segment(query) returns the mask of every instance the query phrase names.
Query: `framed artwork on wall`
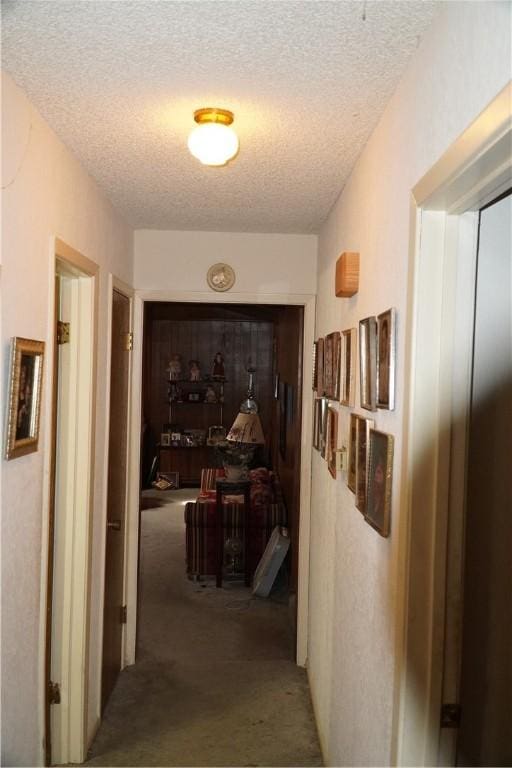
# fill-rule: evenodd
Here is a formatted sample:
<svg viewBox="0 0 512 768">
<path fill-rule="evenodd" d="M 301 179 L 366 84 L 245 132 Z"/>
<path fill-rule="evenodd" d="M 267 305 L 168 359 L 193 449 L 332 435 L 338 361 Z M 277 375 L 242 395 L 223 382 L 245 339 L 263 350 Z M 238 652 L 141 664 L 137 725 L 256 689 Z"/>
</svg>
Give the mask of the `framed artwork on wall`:
<svg viewBox="0 0 512 768">
<path fill-rule="evenodd" d="M 370 429 L 369 441 L 368 475 L 367 488 L 367 497 L 365 519 L 383 537 L 389 536 L 390 528 L 391 500 L 393 460 L 393 449 L 394 441 L 392 436 L 374 429 Z"/>
<path fill-rule="evenodd" d="M 323 382 L 324 390 L 323 395 L 329 398 L 333 398 L 333 334 L 328 334 L 324 340 L 324 371 Z"/>
<path fill-rule="evenodd" d="M 319 397 L 323 397 L 324 393 L 324 339 L 320 337 L 317 341 L 317 385 L 317 393 Z"/>
<path fill-rule="evenodd" d="M 328 401 L 326 398 L 321 398 L 320 411 L 320 450 L 322 458 L 326 458 L 327 452 L 327 423 Z"/>
<path fill-rule="evenodd" d="M 355 370 L 356 362 L 357 330 L 355 328 L 342 331 L 341 338 L 341 349 L 340 402 L 344 405 L 353 407 L 355 403 Z"/>
<path fill-rule="evenodd" d="M 326 427 L 327 437 L 327 446 L 326 455 L 328 467 L 330 473 L 335 480 L 336 476 L 336 456 L 338 440 L 338 411 L 332 407 L 328 407 L 327 416 L 327 423 Z"/>
<path fill-rule="evenodd" d="M 15 336 L 12 340 L 11 354 L 9 408 L 8 413 L 5 458 L 12 459 L 38 450 L 38 446 L 43 368 L 45 343 L 41 341 L 32 340 Z"/>
<path fill-rule="evenodd" d="M 317 391 L 318 382 L 317 359 L 317 350 L 318 342 L 314 340 L 313 347 L 313 362 L 312 371 L 313 369 L 312 378 L 312 387 L 313 391 Z"/>
<path fill-rule="evenodd" d="M 360 393 L 361 407 L 371 411 L 376 410 L 376 378 L 377 356 L 377 322 L 375 317 L 371 316 L 360 321 L 359 326 L 360 385 Z"/>
<path fill-rule="evenodd" d="M 377 320 L 377 398 L 376 403 L 378 408 L 384 409 L 393 410 L 395 405 L 394 399 L 395 389 L 396 343 L 396 310 L 392 308 L 378 315 Z"/>
<path fill-rule="evenodd" d="M 358 416 L 352 413 L 350 416 L 349 429 L 348 454 L 348 460 L 347 483 L 349 489 L 355 493 L 356 491 L 356 475 L 357 459 L 356 446 L 357 440 Z"/>
<path fill-rule="evenodd" d="M 357 417 L 356 446 L 355 452 L 356 456 L 355 504 L 357 509 L 364 515 L 366 510 L 367 490 L 367 476 L 369 452 L 369 443 L 370 429 L 374 429 L 374 420 L 361 417 Z"/>
</svg>

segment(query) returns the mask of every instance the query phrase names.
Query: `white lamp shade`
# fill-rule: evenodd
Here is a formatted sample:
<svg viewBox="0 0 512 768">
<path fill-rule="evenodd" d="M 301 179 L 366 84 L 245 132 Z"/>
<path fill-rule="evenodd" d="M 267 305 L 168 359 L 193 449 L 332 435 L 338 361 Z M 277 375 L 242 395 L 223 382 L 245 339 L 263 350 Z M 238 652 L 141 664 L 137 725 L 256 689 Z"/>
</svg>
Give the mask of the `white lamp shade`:
<svg viewBox="0 0 512 768">
<path fill-rule="evenodd" d="M 228 441 L 246 444 L 257 445 L 263 445 L 265 440 L 260 419 L 257 413 L 252 413 L 248 414 L 239 412 L 227 436 Z"/>
<path fill-rule="evenodd" d="M 191 154 L 199 160 L 203 164 L 211 166 L 220 166 L 224 165 L 237 154 L 239 147 L 238 137 L 232 128 L 223 124 L 214 122 L 209 122 L 198 125 L 190 134 L 188 140 L 188 146 Z"/>
</svg>

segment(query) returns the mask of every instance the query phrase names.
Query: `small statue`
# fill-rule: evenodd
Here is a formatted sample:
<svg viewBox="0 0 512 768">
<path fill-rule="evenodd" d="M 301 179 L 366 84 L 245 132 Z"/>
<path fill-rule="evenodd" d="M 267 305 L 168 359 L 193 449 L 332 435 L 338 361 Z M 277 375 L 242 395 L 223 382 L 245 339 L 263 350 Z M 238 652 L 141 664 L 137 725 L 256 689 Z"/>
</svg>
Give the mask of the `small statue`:
<svg viewBox="0 0 512 768">
<path fill-rule="evenodd" d="M 217 396 L 214 387 L 209 385 L 206 389 L 204 397 L 204 402 L 209 403 L 216 403 L 217 401 Z"/>
<path fill-rule="evenodd" d="M 217 352 L 214 359 L 213 368 L 213 378 L 225 378 L 224 361 L 223 355 L 219 352 Z"/>
<path fill-rule="evenodd" d="M 189 381 L 201 381 L 201 373 L 199 361 L 195 360 L 189 360 Z"/>
<path fill-rule="evenodd" d="M 173 354 L 167 368 L 169 372 L 169 381 L 176 381 L 180 379 L 182 374 L 181 355 L 177 354 Z"/>
</svg>

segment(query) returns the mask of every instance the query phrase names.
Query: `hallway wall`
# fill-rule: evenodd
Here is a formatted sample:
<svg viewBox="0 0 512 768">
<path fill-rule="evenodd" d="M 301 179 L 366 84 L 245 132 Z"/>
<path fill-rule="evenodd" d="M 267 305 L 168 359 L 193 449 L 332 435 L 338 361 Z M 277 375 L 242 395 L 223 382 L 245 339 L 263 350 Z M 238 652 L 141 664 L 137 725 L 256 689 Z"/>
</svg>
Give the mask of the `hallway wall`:
<svg viewBox="0 0 512 768">
<path fill-rule="evenodd" d="M 106 428 L 108 272 L 113 273 L 128 284 L 132 283 L 133 257 L 133 235 L 91 178 L 43 120 L 8 74 L 2 72 L 2 170 L 3 174 L 2 249 L 2 388 L 5 399 L 7 392 L 10 340 L 13 335 L 45 340 L 48 353 L 53 331 L 50 303 L 53 280 L 53 243 L 56 236 L 100 265 L 96 446 L 92 571 L 93 593 L 102 594 L 99 585 L 102 579 L 101 545 L 104 533 L 104 451 L 107 437 Z M 51 388 L 50 359 L 46 356 L 44 373 L 40 447 L 37 452 L 2 464 L 2 690 L 5 698 L 2 709 L 2 765 L 43 765 L 44 701 L 43 683 L 46 570 L 40 561 L 46 557 L 48 469 L 45 447 L 48 436 Z M 93 725 L 99 704 L 97 653 L 100 641 L 100 605 L 95 601 L 91 606 L 91 672 L 89 690 L 89 729 Z"/>
<path fill-rule="evenodd" d="M 405 319 L 407 292 L 411 188 L 508 82 L 510 75 L 510 3 L 461 3 L 448 3 L 421 44 L 323 228 L 319 240 L 317 336 L 358 325 L 358 320 L 395 306 L 397 313 L 397 405 L 394 412 L 380 411 L 374 414 L 376 427 L 395 436 L 395 447 L 391 536 L 385 540 L 364 522 L 344 479 L 331 480 L 326 463 L 314 450 L 312 498 L 309 675 L 324 757 L 328 765 L 388 765 L 391 758 L 394 689 L 398 566 L 398 495 L 402 447 Z M 360 251 L 360 289 L 352 299 L 337 299 L 334 295 L 335 262 L 341 251 Z M 355 410 L 340 406 L 340 443 L 347 442 L 349 412 L 363 413 L 357 386 Z"/>
<path fill-rule="evenodd" d="M 255 233 L 137 230 L 135 234 L 135 251 L 134 284 L 137 289 L 195 291 L 206 291 L 205 301 L 226 301 L 226 295 L 210 289 L 206 281 L 206 275 L 209 267 L 218 262 L 225 262 L 232 265 L 237 277 L 232 293 L 285 294 L 312 294 L 316 292 L 317 247 L 318 239 L 316 235 L 264 234 Z"/>
</svg>

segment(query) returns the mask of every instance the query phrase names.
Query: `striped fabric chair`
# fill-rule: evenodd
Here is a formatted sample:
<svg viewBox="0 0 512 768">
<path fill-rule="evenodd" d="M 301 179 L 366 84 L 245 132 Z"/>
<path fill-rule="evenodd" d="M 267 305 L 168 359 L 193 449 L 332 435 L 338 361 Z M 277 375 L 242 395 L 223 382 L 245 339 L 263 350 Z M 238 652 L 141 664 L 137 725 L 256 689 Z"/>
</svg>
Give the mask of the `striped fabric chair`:
<svg viewBox="0 0 512 768">
<path fill-rule="evenodd" d="M 249 532 L 249 572 L 252 576 L 264 551 L 275 525 L 285 526 L 287 521 L 286 510 L 279 485 L 274 475 L 266 470 L 252 470 L 251 475 L 251 502 Z M 205 490 L 206 495 L 198 498 L 197 502 L 188 502 L 185 507 L 186 539 L 186 557 L 187 573 L 190 578 L 216 575 L 216 502 L 214 497 L 209 496 L 211 490 L 206 483 Z M 234 502 L 224 502 L 223 509 L 224 542 L 233 537 L 244 541 L 244 512 L 242 503 Z M 241 571 L 245 564 L 240 562 Z M 203 479 L 211 478 L 210 474 Z"/>
</svg>

